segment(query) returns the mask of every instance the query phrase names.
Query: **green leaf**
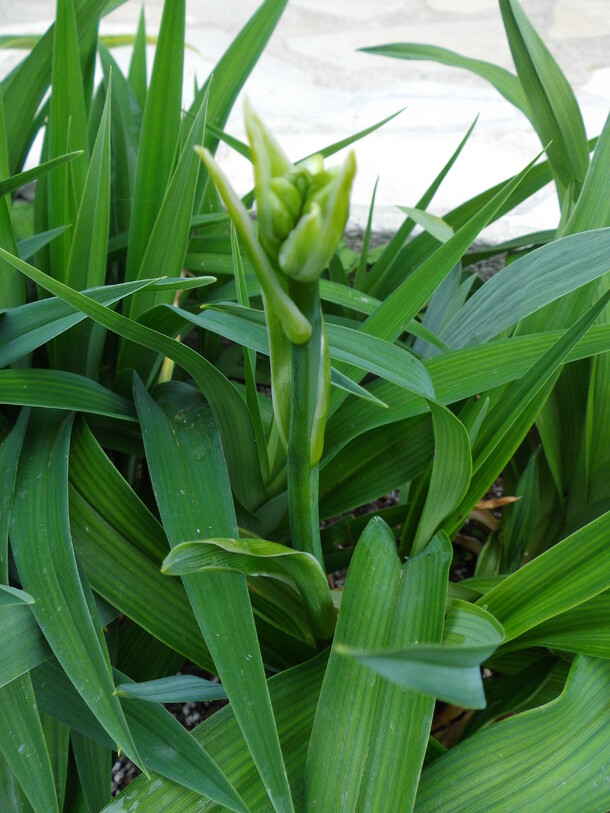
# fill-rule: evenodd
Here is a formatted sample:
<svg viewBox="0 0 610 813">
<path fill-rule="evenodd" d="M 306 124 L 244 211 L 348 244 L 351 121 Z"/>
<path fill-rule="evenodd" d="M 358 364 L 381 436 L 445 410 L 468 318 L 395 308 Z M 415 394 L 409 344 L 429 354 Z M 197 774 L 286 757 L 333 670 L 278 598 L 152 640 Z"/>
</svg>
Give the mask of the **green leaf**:
<svg viewBox="0 0 610 813">
<path fill-rule="evenodd" d="M 468 433 L 463 425 L 451 411 L 432 401 L 428 401 L 433 420 L 434 434 L 434 457 L 429 487 L 411 551 L 411 556 L 423 550 L 444 518 L 460 503 L 468 488 L 472 471 L 472 463 Z"/>
<path fill-rule="evenodd" d="M 516 0 L 500 0 L 500 9 L 518 76 L 526 98 L 529 116 L 549 157 L 551 165 L 561 185 L 560 192 L 575 181 L 579 187 L 585 177 L 588 167 L 588 145 L 581 113 L 572 89 L 563 73 Z"/>
<path fill-rule="evenodd" d="M 220 429 L 236 495 L 245 506 L 260 504 L 265 496 L 265 490 L 262 482 L 253 432 L 247 407 L 235 387 L 212 365 L 192 349 L 158 332 L 112 312 L 92 299 L 63 285 L 49 276 L 0 249 L 0 255 L 25 274 L 72 306 L 82 311 L 99 323 L 126 338 L 168 356 L 186 369 L 193 377 L 213 406 Z M 149 283 L 139 281 L 131 284 L 143 287 Z"/>
<path fill-rule="evenodd" d="M 200 804 L 204 795 L 209 805 L 213 799 L 230 810 L 245 813 L 246 809 L 232 785 L 205 750 L 168 711 L 158 704 L 146 703 L 124 697 L 122 705 L 138 747 L 146 764 L 157 774 L 151 781 L 152 786 L 167 777 L 172 787 L 179 787 L 181 792 L 194 796 Z M 75 730 L 103 745 L 112 746 L 106 733 L 66 678 L 56 661 L 51 661 L 33 673 L 36 695 L 40 707 Z M 113 670 L 116 680 L 122 684 L 132 685 L 130 679 L 117 670 Z"/>
<path fill-rule="evenodd" d="M 364 233 L 362 245 L 354 279 L 354 288 L 361 291 L 366 276 L 368 260 L 368 256 L 372 226 L 373 215 L 375 200 L 379 178 L 378 176 L 374 186 L 370 204 L 366 228 Z"/>
<path fill-rule="evenodd" d="M 112 232 L 124 239 L 123 248 L 127 248 L 129 236 L 128 232 L 131 214 L 140 134 L 142 122 L 142 113 L 128 83 L 114 59 L 104 46 L 99 42 L 98 49 L 104 74 L 104 84 L 107 95 L 110 91 L 113 115 L 111 119 L 112 163 L 113 182 L 112 193 Z M 112 241 L 109 245 L 109 255 L 111 252 Z"/>
<path fill-rule="evenodd" d="M 184 388 L 166 388 L 164 396 L 156 404 L 136 378 L 134 391 L 153 488 L 171 548 L 196 537 L 237 537 L 237 527 L 227 471 L 217 428 L 202 398 L 185 395 Z M 185 588 L 222 682 L 276 810 L 292 811 L 292 803 L 266 683 L 245 577 L 235 573 L 206 573 L 183 577 Z"/>
<path fill-rule="evenodd" d="M 60 811 L 64 809 L 68 776 L 69 760 L 70 734 L 69 728 L 43 713 L 40 713 L 40 718 L 53 773 Z"/>
<path fill-rule="evenodd" d="M 389 341 L 394 342 L 427 301 L 430 296 L 480 232 L 492 219 L 530 170 L 531 164 L 503 188 L 443 245 L 426 260 L 411 274 L 385 299 L 383 303 L 362 325 L 361 332 Z M 349 377 L 360 381 L 362 374 L 353 375 L 348 372 Z M 335 408 L 339 400 L 335 392 Z"/>
<path fill-rule="evenodd" d="M 4 179 L 0 180 L 0 197 L 7 195 L 24 186 L 34 181 L 54 169 L 83 155 L 83 150 L 78 150 L 67 154 L 58 156 L 42 163 L 30 169 Z"/>
<path fill-rule="evenodd" d="M 74 730 L 70 734 L 72 749 L 84 798 L 89 810 L 101 810 L 111 801 L 111 782 L 112 750 Z"/>
<path fill-rule="evenodd" d="M 147 43 L 145 23 L 144 7 L 142 7 L 138 23 L 135 39 L 133 43 L 133 50 L 128 75 L 128 81 L 141 110 L 144 110 L 147 92 L 147 82 L 146 47 Z"/>
<path fill-rule="evenodd" d="M 341 651 L 391 681 L 409 690 L 436 697 L 440 700 L 467 708 L 484 708 L 486 704 L 479 667 L 482 662 L 490 657 L 503 640 L 503 630 L 494 617 L 480 608 L 459 600 L 453 600 L 446 618 L 442 645 L 415 644 L 406 648 L 363 651 L 349 647 L 342 647 Z"/>
<path fill-rule="evenodd" d="M 607 544 L 608 533 L 610 529 L 610 512 L 607 512 L 533 560 L 481 597 L 476 603 L 495 616 L 504 628 L 507 640 L 514 638 L 548 619 L 582 603 L 608 589 L 610 585 L 610 551 Z"/>
<path fill-rule="evenodd" d="M 3 81 L 3 92 L 6 108 L 6 121 L 7 143 L 11 171 L 16 172 L 21 166 L 26 157 L 36 132 L 32 127 L 32 123 L 36 118 L 36 114 L 48 88 L 51 77 L 55 26 L 52 25 L 30 53 Z M 79 0 L 76 10 L 77 27 L 81 37 L 95 24 L 107 5 L 107 0 Z"/>
<path fill-rule="evenodd" d="M 493 277 L 474 293 L 441 332 L 441 337 L 455 348 L 489 340 L 528 315 L 584 285 L 603 276 L 610 268 L 610 227 L 599 230 L 572 235 L 552 242 L 516 260 Z"/>
<path fill-rule="evenodd" d="M 424 262 L 429 259 L 431 254 L 439 248 L 436 240 L 426 233 L 422 233 L 406 243 L 398 239 L 398 233 L 389 245 L 394 249 L 389 267 L 385 268 L 383 278 L 378 285 L 367 287 L 367 292 L 382 297 L 389 295 L 416 269 Z M 524 178 L 521 172 L 521 182 L 513 186 L 505 200 L 490 215 L 490 222 L 494 222 L 520 203 L 527 199 L 552 180 L 552 173 L 548 162 L 543 162 L 531 168 Z M 493 200 L 507 185 L 516 181 L 516 176 L 515 176 L 475 196 L 444 215 L 444 219 L 456 232 L 465 225 Z M 368 275 L 371 281 L 377 280 L 376 267 L 381 262 L 382 257 Z M 402 225 L 407 228 L 408 223 Z"/>
<path fill-rule="evenodd" d="M 4 261 L 0 265 L 0 308 L 13 307 L 21 304 L 25 301 L 26 293 L 23 279 L 19 279 L 19 275 L 15 276 L 15 270 L 7 266 Z M 12 215 L 11 198 L 1 197 L 0 202 L 0 246 L 8 250 L 12 253 L 17 253 L 16 239 Z M 0 89 L 0 189 L 9 173 L 8 162 L 8 156 L 6 148 L 6 135 L 4 109 L 1 86 Z"/>
<path fill-rule="evenodd" d="M 126 697 L 149 702 L 164 703 L 208 702 L 226 698 L 226 692 L 221 684 L 191 675 L 177 675 L 175 676 L 138 683 L 131 682 L 119 684 L 116 689 L 116 694 L 121 697 Z"/>
<path fill-rule="evenodd" d="M 0 619 L 5 636 L 0 647 L 0 686 L 4 686 L 52 656 L 51 652 L 31 612 L 30 606 L 24 604 L 0 605 Z"/>
<path fill-rule="evenodd" d="M 190 231 L 195 189 L 200 163 L 193 149 L 202 142 L 207 106 L 207 96 L 204 96 L 186 138 L 175 169 L 170 179 L 144 253 L 137 277 L 166 274 L 177 277 L 181 276 Z M 156 354 L 148 352 L 138 345 L 129 344 L 121 348 L 118 361 L 119 368 L 134 367 L 146 380 L 155 364 Z M 144 291 L 130 301 L 129 315 L 135 319 L 143 313 L 161 303 L 171 303 L 175 298 L 170 290 Z M 189 282 L 185 282 L 184 288 L 189 289 Z"/>
<path fill-rule="evenodd" d="M 129 486 L 105 454 L 85 423 L 81 421 L 76 424 L 71 442 L 69 507 L 72 537 L 77 555 L 93 588 L 121 611 L 165 644 L 206 669 L 212 668 L 212 661 L 203 642 L 184 590 L 178 582 L 161 576 L 160 566 L 169 547 L 162 527 Z M 108 572 L 118 573 L 116 579 L 107 579 Z"/>
<path fill-rule="evenodd" d="M 29 416 L 28 410 L 22 410 L 14 427 L 0 446 L 0 470 L 3 474 L 0 486 L 0 585 L 5 586 L 8 582 L 8 543 L 10 518 L 17 472 L 17 467 Z M 7 601 L 5 592 L 3 604 Z"/>
<path fill-rule="evenodd" d="M 68 513 L 68 456 L 71 422 L 59 413 L 44 412 L 32 413 L 19 465 L 11 523 L 11 543 L 23 587 L 36 599 L 31 610 L 51 647 L 77 689 L 117 744 L 138 764 L 139 758 L 117 699 L 113 695 L 114 690 L 107 653 L 102 648 L 86 603 L 70 536 Z"/>
<path fill-rule="evenodd" d="M 182 271 L 189 236 L 196 182 L 201 164 L 193 148 L 200 144 L 203 138 L 207 107 L 207 96 L 204 96 L 199 107 L 194 113 L 194 119 L 192 125 L 188 131 L 174 171 L 168 181 L 167 187 L 150 233 L 137 275 L 139 277 L 161 276 L 180 277 Z M 171 302 L 174 297 L 158 293 L 145 293 L 131 301 L 130 314 L 133 319 L 160 302 Z"/>
<path fill-rule="evenodd" d="M 277 716 L 279 730 L 293 794 L 298 799 L 302 799 L 303 791 L 305 756 L 327 657 L 325 652 L 303 664 L 273 677 L 268 682 L 270 694 Z M 206 748 L 234 785 L 251 811 L 269 810 L 269 799 L 266 787 L 261 780 L 242 735 L 231 704 L 214 714 L 192 732 L 193 737 Z M 140 776 L 110 805 L 105 813 L 134 813 L 141 806 L 151 813 L 221 813 L 222 808 L 160 777 L 155 777 L 151 783 Z"/>
<path fill-rule="evenodd" d="M 528 648 L 534 646 L 544 646 L 551 649 L 583 654 L 606 659 L 610 659 L 610 592 L 607 590 L 570 609 L 553 616 L 516 637 L 502 648 L 502 652 Z"/>
<path fill-rule="evenodd" d="M 255 435 L 261 472 L 264 483 L 268 482 L 270 478 L 269 456 L 266 443 L 266 437 L 261 414 L 260 403 L 256 382 L 256 352 L 244 347 L 243 355 L 246 392 L 246 401 L 250 414 Z M 246 307 L 250 305 L 246 279 L 238 241 L 234 226 L 231 225 L 231 244 L 236 292 L 239 304 Z M 278 382 L 274 377 L 274 385 L 272 389 L 272 398 L 277 398 L 276 386 Z M 275 375 L 272 367 L 272 377 Z"/>
<path fill-rule="evenodd" d="M 230 539 L 224 538 L 181 543 L 167 555 L 161 571 L 169 575 L 182 575 L 201 572 L 226 572 L 241 573 L 247 576 L 264 576 L 279 580 L 291 586 L 300 596 L 304 604 L 316 637 L 322 640 L 331 639 L 335 624 L 335 613 L 325 573 L 315 557 L 309 553 L 293 550 L 282 545 L 259 539 Z"/>
<path fill-rule="evenodd" d="M 54 31 L 52 73 L 52 90 L 49 107 L 46 144 L 48 157 L 52 159 L 72 150 L 82 150 L 83 155 L 49 175 L 46 184 L 47 213 L 48 227 L 52 229 L 74 221 L 80 204 L 85 186 L 88 162 L 88 143 L 85 104 L 76 19 L 73 0 L 58 0 Z M 52 273 L 57 279 L 66 280 L 72 233 L 64 232 L 49 246 Z"/>
<path fill-rule="evenodd" d="M 397 207 L 406 214 L 418 225 L 438 241 L 445 244 L 453 235 L 453 229 L 441 218 L 421 209 L 403 206 Z"/>
<path fill-rule="evenodd" d="M 58 803 L 50 760 L 36 705 L 33 688 L 29 675 L 24 675 L 0 688 L 0 750 L 28 798 L 35 813 L 59 813 Z"/>
<path fill-rule="evenodd" d="M 586 333 L 610 301 L 609 290 L 533 365 L 523 377 L 510 387 L 496 407 L 489 412 L 478 434 L 473 449 L 473 475 L 468 492 L 462 502 L 444 524 L 445 529 L 456 530 L 462 523 L 463 519 L 490 486 L 516 450 L 544 404 L 554 383 L 553 378 L 569 352 Z"/>
<path fill-rule="evenodd" d="M 449 404 L 515 380 L 521 376 L 563 335 L 563 331 L 549 331 L 548 333 L 524 336 L 490 342 L 484 345 L 448 352 L 436 357 L 424 360 L 424 365 L 430 373 L 439 402 Z M 388 404 L 388 409 L 383 412 L 364 403 L 345 402 L 337 413 L 328 420 L 326 436 L 326 462 L 335 456 L 350 440 L 374 428 L 393 423 L 422 413 L 428 407 L 421 399 L 391 383 L 379 380 L 367 385 L 367 392 Z M 594 325 L 567 356 L 566 361 L 573 361 L 610 350 L 610 328 L 606 325 Z M 496 362 L 501 356 L 502 366 Z"/>
<path fill-rule="evenodd" d="M 409 351 L 378 338 L 344 326 L 327 323 L 325 327 L 331 358 L 343 362 L 379 376 L 423 397 L 434 397 L 434 388 L 422 363 Z M 259 311 L 228 303 L 209 307 L 201 314 L 191 314 L 181 309 L 176 310 L 183 318 L 267 355 L 270 351 L 263 326 L 265 316 Z"/>
<path fill-rule="evenodd" d="M 5 584 L 0 584 L 0 606 L 26 605 L 34 603 L 34 599 L 26 592 L 17 588 L 9 586 Z"/>
<path fill-rule="evenodd" d="M 223 128 L 234 105 L 240 90 L 256 64 L 276 26 L 287 4 L 287 0 L 264 0 L 231 43 L 213 70 L 211 76 L 206 82 L 195 99 L 193 106 L 197 105 L 199 100 L 205 93 L 209 84 L 210 97 L 208 114 L 210 122 L 218 128 Z M 218 142 L 216 138 L 209 135 L 206 138 L 206 147 L 214 154 Z"/>
<path fill-rule="evenodd" d="M 542 704 L 548 701 L 543 693 L 559 668 L 568 667 L 568 663 L 560 663 L 554 656 L 537 653 L 539 657 L 521 668 L 513 674 L 503 674 L 498 672 L 488 679 L 485 684 L 487 705 L 485 709 L 473 714 L 462 731 L 459 739 L 464 740 L 480 729 L 488 726 L 506 715 Z M 560 693 L 565 683 L 565 677 L 556 696 Z"/>
<path fill-rule="evenodd" d="M 7 404 L 14 404 L 79 411 L 110 416 L 121 420 L 136 421 L 135 410 L 132 403 L 127 399 L 109 390 L 92 380 L 72 373 L 56 370 L 34 369 L 0 369 L 0 402 Z"/>
<path fill-rule="evenodd" d="M 180 137 L 185 26 L 185 0 L 177 0 L 164 6 L 149 90 L 146 97 L 134 184 L 125 280 L 135 279 L 139 274 L 149 241 L 150 235 L 158 216 L 170 178 Z"/>
<path fill-rule="evenodd" d="M 32 813 L 32 808 L 14 773 L 5 759 L 0 753 L 0 804 L 5 808 L 12 811 L 13 809 L 17 813 Z"/>
<path fill-rule="evenodd" d="M 610 164 L 610 113 L 599 138 L 581 191 L 575 206 L 563 231 L 562 236 L 593 229 L 604 228 L 610 226 L 610 202 L 604 192 L 605 182 Z"/>
<path fill-rule="evenodd" d="M 352 381 L 343 374 L 331 366 L 331 384 L 359 398 L 374 404 L 378 407 L 387 408 L 387 404 L 380 400 L 370 393 L 364 388 Z"/>
<path fill-rule="evenodd" d="M 79 313 L 74 307 L 55 298 L 41 300 L 23 305 L 0 314 L 0 367 L 4 367 L 28 355 L 31 351 L 44 344 L 84 319 L 84 314 Z M 142 280 L 131 283 L 124 283 L 114 286 L 106 286 L 85 292 L 92 300 L 109 306 L 136 291 L 152 283 Z M 23 273 L 23 267 L 34 268 L 30 265 L 15 266 L 15 262 L 24 262 L 8 254 L 12 259 L 11 264 Z"/>
<path fill-rule="evenodd" d="M 17 245 L 18 256 L 23 260 L 27 260 L 36 254 L 39 250 L 43 248 L 57 236 L 67 230 L 71 226 L 63 226 L 56 229 L 48 230 L 19 241 Z"/>
<path fill-rule="evenodd" d="M 74 228 L 65 276 L 65 283 L 70 287 L 81 290 L 103 285 L 105 281 L 110 208 L 110 104 L 111 94 L 107 93 L 106 99 L 82 194 Z M 103 335 L 86 322 L 80 324 L 57 340 L 55 350 L 61 365 L 72 371 L 96 375 L 103 342 Z"/>
<path fill-rule="evenodd" d="M 503 560 L 505 564 L 502 572 L 512 572 L 520 566 L 522 558 L 533 535 L 539 512 L 539 448 L 531 456 L 513 492 L 514 496 L 522 498 L 505 510 L 503 526 L 504 533 L 503 544 Z"/>
<path fill-rule="evenodd" d="M 558 699 L 539 708 L 510 717 L 474 735 L 436 759 L 422 774 L 415 807 L 416 813 L 435 813 L 440 810 L 468 813 L 505 813 L 509 810 L 530 811 L 552 810 L 557 813 L 572 813 L 576 810 L 602 811 L 607 808 L 608 796 L 607 786 L 608 768 L 606 754 L 610 676 L 610 662 L 580 657 L 573 663 L 565 690 Z"/>
<path fill-rule="evenodd" d="M 31 611 L 31 607 L 23 604 L 8 606 L 0 606 L 0 619 L 5 636 L 0 647 L 0 686 L 5 685 L 21 675 L 31 670 L 49 658 L 53 655 Z M 116 617 L 116 611 L 104 602 L 98 600 L 98 613 L 103 623 L 108 623 Z"/>
<path fill-rule="evenodd" d="M 428 60 L 455 67 L 466 69 L 487 80 L 511 103 L 524 112 L 526 111 L 527 103 L 519 80 L 515 75 L 501 67 L 485 61 L 466 57 L 451 50 L 431 45 L 415 43 L 394 43 L 392 44 L 376 46 L 358 49 L 366 53 L 407 60 Z"/>
<path fill-rule="evenodd" d="M 366 278 L 365 290 L 371 294 L 382 288 L 386 279 L 389 277 L 395 261 L 402 252 L 408 238 L 416 225 L 414 220 L 407 218 L 387 245 Z M 478 115 L 469 128 L 456 149 L 418 202 L 416 208 L 420 210 L 425 210 L 433 198 L 441 184 L 453 166 L 467 142 L 477 122 Z M 428 241 L 434 245 L 432 238 L 427 234 Z"/>
<path fill-rule="evenodd" d="M 221 770 L 200 744 L 195 741 L 175 718 L 160 705 L 142 702 L 125 696 L 122 703 L 143 754 L 153 770 L 167 776 L 192 790 L 221 804 L 238 813 L 247 813 L 247 809 L 237 792 Z M 129 678 L 116 671 L 117 678 L 124 684 L 129 682 Z"/>
<path fill-rule="evenodd" d="M 358 543 L 348 572 L 333 645 L 321 692 L 309 746 L 306 768 L 305 809 L 336 810 L 382 810 L 390 797 L 396 810 L 411 810 L 423 761 L 434 708 L 434 700 L 419 693 L 407 692 L 341 654 L 341 645 L 365 649 L 387 646 L 402 647 L 414 642 L 441 642 L 451 548 L 447 538 L 439 535 L 424 552 L 402 566 L 397 555 L 394 536 L 382 520 L 375 518 L 369 523 Z"/>
</svg>

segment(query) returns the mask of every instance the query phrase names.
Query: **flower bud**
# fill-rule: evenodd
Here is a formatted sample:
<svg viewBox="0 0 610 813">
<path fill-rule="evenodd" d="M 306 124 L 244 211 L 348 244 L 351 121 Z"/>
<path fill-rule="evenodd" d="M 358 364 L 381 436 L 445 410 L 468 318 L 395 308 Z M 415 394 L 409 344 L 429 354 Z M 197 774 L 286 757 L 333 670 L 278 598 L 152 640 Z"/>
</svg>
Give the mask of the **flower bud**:
<svg viewBox="0 0 610 813">
<path fill-rule="evenodd" d="M 351 151 L 342 167 L 325 170 L 322 155 L 311 156 L 295 166 L 289 161 L 276 140 L 250 106 L 245 104 L 244 112 L 255 177 L 255 192 L 257 205 L 259 241 L 268 255 L 287 276 L 300 281 L 312 281 L 318 278 L 330 261 L 343 235 L 349 212 L 349 197 L 356 167 L 354 155 Z"/>
<path fill-rule="evenodd" d="M 283 242 L 294 227 L 301 213 L 303 201 L 298 189 L 287 176 L 280 176 L 272 179 L 269 184 L 270 228 L 274 241 Z"/>
<path fill-rule="evenodd" d="M 343 235 L 349 214 L 349 197 L 356 168 L 354 154 L 350 152 L 343 166 L 330 171 L 324 171 L 314 176 L 299 220 L 282 245 L 279 255 L 280 268 L 289 276 L 300 281 L 311 281 L 316 279 L 329 263 Z"/>
</svg>

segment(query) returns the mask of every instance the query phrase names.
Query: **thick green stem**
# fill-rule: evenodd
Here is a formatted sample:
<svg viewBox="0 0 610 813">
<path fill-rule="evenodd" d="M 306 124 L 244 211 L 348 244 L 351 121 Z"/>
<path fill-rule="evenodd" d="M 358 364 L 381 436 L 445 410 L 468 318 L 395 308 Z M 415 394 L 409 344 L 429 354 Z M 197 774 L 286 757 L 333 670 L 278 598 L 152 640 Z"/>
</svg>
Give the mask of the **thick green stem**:
<svg viewBox="0 0 610 813">
<path fill-rule="evenodd" d="M 325 385 L 324 378 L 326 373 L 322 348 L 323 327 L 319 293 L 319 282 L 298 282 L 293 280 L 290 284 L 290 295 L 295 304 L 312 326 L 312 336 L 306 343 L 298 345 L 293 344 L 291 350 L 292 374 L 292 391 L 287 470 L 290 525 L 293 547 L 313 554 L 324 568 L 319 528 L 318 488 L 319 484 L 319 468 L 316 460 L 312 467 L 312 431 L 319 431 L 314 426 L 318 394 Z"/>
</svg>

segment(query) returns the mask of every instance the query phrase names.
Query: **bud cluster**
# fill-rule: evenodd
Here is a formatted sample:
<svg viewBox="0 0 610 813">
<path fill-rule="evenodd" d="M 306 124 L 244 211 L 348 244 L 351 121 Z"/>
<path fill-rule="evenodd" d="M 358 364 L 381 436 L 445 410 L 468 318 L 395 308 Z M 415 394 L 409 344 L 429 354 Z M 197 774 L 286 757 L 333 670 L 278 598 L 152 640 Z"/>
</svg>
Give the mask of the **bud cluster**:
<svg viewBox="0 0 610 813">
<path fill-rule="evenodd" d="M 274 264 L 289 277 L 306 283 L 316 280 L 329 263 L 343 234 L 349 213 L 349 196 L 356 167 L 354 156 L 351 152 L 342 166 L 325 170 L 322 155 L 315 155 L 295 165 L 290 162 L 275 139 L 252 109 L 246 105 L 245 117 L 255 175 L 255 189 L 259 230 L 259 241 Z"/>
</svg>

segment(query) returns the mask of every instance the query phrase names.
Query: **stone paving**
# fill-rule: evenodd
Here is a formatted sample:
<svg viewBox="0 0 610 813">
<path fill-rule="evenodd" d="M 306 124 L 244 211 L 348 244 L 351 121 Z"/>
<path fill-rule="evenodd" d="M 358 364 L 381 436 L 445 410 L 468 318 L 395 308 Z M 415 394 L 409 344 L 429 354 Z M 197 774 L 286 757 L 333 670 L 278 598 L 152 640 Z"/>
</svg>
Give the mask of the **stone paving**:
<svg viewBox="0 0 610 813">
<path fill-rule="evenodd" d="M 469 144 L 435 198 L 431 210 L 439 214 L 520 169 L 541 149 L 527 121 L 486 83 L 468 73 L 427 62 L 407 62 L 358 53 L 358 47 L 405 41 L 435 44 L 509 68 L 513 67 L 496 0 L 290 0 L 268 47 L 247 84 L 246 92 L 256 108 L 277 134 L 290 156 L 295 159 L 367 126 L 406 106 L 406 110 L 389 124 L 357 145 L 358 173 L 353 196 L 352 219 L 357 224 L 364 223 L 376 176 L 380 176 L 374 225 L 376 229 L 394 228 L 403 218 L 395 205 L 413 205 L 442 166 L 478 113 L 480 118 Z M 564 70 L 578 97 L 589 136 L 599 133 L 610 105 L 610 0 L 523 0 L 522 6 Z M 186 55 L 185 103 L 195 75 L 202 80 L 258 4 L 257 0 L 187 0 L 187 41 L 193 48 Z M 544 191 L 486 232 L 489 239 L 501 239 L 533 229 L 553 227 L 558 216 L 552 191 Z M 0 34 L 41 32 L 52 19 L 54 0 L 0 0 Z M 131 0 L 103 21 L 102 33 L 134 32 L 141 3 Z M 225 147 L 218 154 L 237 188 L 245 191 L 252 183 L 248 164 Z M 145 6 L 149 33 L 157 31 L 163 0 L 147 0 Z M 4 75 L 20 56 L 16 51 L 0 51 L 0 74 Z M 239 103 L 227 129 L 237 137 L 244 138 Z M 121 65 L 128 63 L 129 48 L 114 51 Z"/>
</svg>

